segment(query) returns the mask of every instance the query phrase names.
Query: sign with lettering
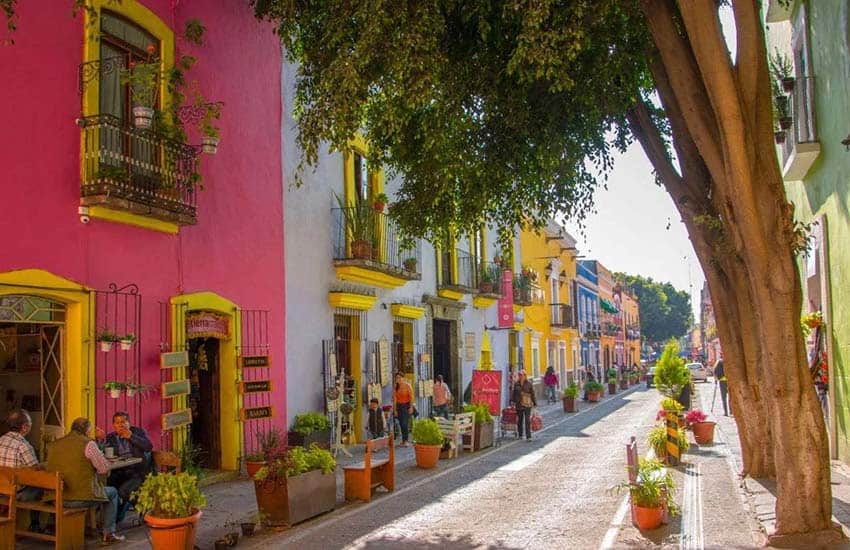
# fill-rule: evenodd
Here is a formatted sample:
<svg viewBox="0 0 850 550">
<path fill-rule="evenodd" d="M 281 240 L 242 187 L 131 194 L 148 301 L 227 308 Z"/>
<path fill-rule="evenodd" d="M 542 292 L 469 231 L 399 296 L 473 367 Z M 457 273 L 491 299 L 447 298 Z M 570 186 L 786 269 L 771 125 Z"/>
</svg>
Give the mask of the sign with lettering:
<svg viewBox="0 0 850 550">
<path fill-rule="evenodd" d="M 185 322 L 187 339 L 208 337 L 227 340 L 230 338 L 229 329 L 229 316 L 209 311 L 199 311 L 187 313 Z"/>
<path fill-rule="evenodd" d="M 163 430 L 169 430 L 192 423 L 192 416 L 191 409 L 187 408 L 179 411 L 163 414 L 161 417 L 161 426 Z"/>
<path fill-rule="evenodd" d="M 512 279 L 513 275 L 510 270 L 504 270 L 501 283 L 502 285 L 502 294 L 498 301 L 498 328 L 509 328 L 513 327 L 514 320 L 513 303 L 513 286 Z"/>
<path fill-rule="evenodd" d="M 167 368 L 184 367 L 189 365 L 189 358 L 188 351 L 183 351 L 160 353 L 160 362 L 161 368 Z"/>
<path fill-rule="evenodd" d="M 378 341 L 379 359 L 380 363 L 381 381 L 382 385 L 386 385 L 392 383 L 391 365 L 390 360 L 389 343 L 385 337 L 383 337 Z"/>
<path fill-rule="evenodd" d="M 261 407 L 247 408 L 240 410 L 240 416 L 243 421 L 266 418 L 273 418 L 273 406 L 263 406 Z"/>
<path fill-rule="evenodd" d="M 266 355 L 256 355 L 254 356 L 244 356 L 240 357 L 240 366 L 243 368 L 270 367 L 271 361 L 270 356 Z"/>
<path fill-rule="evenodd" d="M 163 399 L 187 394 L 191 393 L 190 382 L 188 379 L 183 379 L 170 382 L 165 382 L 161 384 L 161 395 Z"/>
<path fill-rule="evenodd" d="M 241 387 L 242 393 L 249 393 L 268 392 L 272 391 L 272 380 L 254 380 L 252 381 L 246 381 L 242 382 Z"/>
<path fill-rule="evenodd" d="M 473 370 L 472 383 L 472 403 L 483 403 L 487 404 L 491 414 L 496 415 L 500 414 L 501 406 L 502 372 L 497 370 Z"/>
</svg>

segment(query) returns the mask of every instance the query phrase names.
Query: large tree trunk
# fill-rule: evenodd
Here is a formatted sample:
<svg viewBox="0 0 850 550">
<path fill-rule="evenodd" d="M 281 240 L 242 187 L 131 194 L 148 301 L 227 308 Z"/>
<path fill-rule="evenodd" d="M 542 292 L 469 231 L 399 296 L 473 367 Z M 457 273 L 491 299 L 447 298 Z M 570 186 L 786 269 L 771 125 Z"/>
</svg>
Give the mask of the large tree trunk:
<svg viewBox="0 0 850 550">
<path fill-rule="evenodd" d="M 772 139 L 771 95 L 758 0 L 737 0 L 733 3 L 738 41 L 737 61 L 733 66 L 725 46 L 714 0 L 640 0 L 658 55 L 651 67 L 670 124 L 681 174 L 674 168 L 650 118 L 638 108 L 629 120 L 682 215 L 704 270 L 718 315 L 717 319 L 735 414 L 745 454 L 745 471 L 754 476 L 775 475 L 777 483 L 776 534 L 818 533 L 832 536 L 829 457 L 824 420 L 807 367 L 799 319 L 802 292 L 795 256 L 798 239 L 793 220 L 793 208 L 788 205 Z"/>
</svg>

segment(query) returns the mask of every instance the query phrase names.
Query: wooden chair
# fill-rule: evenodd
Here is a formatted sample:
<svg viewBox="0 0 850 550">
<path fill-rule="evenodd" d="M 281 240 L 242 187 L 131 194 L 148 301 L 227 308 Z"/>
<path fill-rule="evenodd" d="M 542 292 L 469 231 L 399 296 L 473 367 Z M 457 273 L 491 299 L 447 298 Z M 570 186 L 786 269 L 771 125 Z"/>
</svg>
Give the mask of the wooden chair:
<svg viewBox="0 0 850 550">
<path fill-rule="evenodd" d="M 14 476 L 14 469 L 2 467 L 0 470 L 0 500 L 7 508 L 7 513 L 4 515 L 0 515 L 0 550 L 14 550 L 15 546 L 15 532 L 17 503 L 16 499 L 17 491 L 17 487 Z"/>
<path fill-rule="evenodd" d="M 172 452 L 168 451 L 153 451 L 153 462 L 155 471 L 159 473 L 160 472 L 174 471 L 174 473 L 181 473 L 182 468 L 179 456 Z"/>
<path fill-rule="evenodd" d="M 639 462 L 636 439 L 633 435 L 626 447 L 627 469 L 630 484 L 636 484 L 638 480 Z M 662 523 L 665 524 L 668 522 L 668 511 L 666 501 L 666 487 L 662 491 Z M 635 527 L 637 526 L 635 505 L 632 501 L 630 496 L 630 505 L 632 522 Z"/>
<path fill-rule="evenodd" d="M 29 531 L 28 529 L 16 529 L 16 535 L 46 541 L 52 541 L 57 550 L 82 550 L 84 546 L 84 538 L 85 524 L 88 508 L 65 508 L 64 503 L 63 491 L 64 485 L 61 473 L 40 471 L 28 469 L 16 469 L 14 474 L 16 486 L 39 487 L 46 492 L 45 500 L 30 502 L 17 502 L 17 510 L 35 510 L 55 515 L 55 534 L 51 535 Z"/>
<path fill-rule="evenodd" d="M 394 453 L 393 436 L 391 433 L 388 437 L 366 440 L 364 460 L 354 464 L 343 466 L 345 481 L 345 500 L 359 499 L 367 502 L 371 500 L 372 492 L 378 487 L 382 485 L 389 491 L 394 491 Z M 384 459 L 377 459 L 373 457 L 373 453 L 387 449 L 388 457 Z"/>
<path fill-rule="evenodd" d="M 439 416 L 435 419 L 439 427 L 445 438 L 449 440 L 451 446 L 446 453 L 448 458 L 455 458 L 459 447 L 471 451 L 474 449 L 474 440 L 475 436 L 474 425 L 474 413 L 459 413 L 449 420 Z M 463 443 L 463 435 L 469 435 L 468 444 Z"/>
</svg>

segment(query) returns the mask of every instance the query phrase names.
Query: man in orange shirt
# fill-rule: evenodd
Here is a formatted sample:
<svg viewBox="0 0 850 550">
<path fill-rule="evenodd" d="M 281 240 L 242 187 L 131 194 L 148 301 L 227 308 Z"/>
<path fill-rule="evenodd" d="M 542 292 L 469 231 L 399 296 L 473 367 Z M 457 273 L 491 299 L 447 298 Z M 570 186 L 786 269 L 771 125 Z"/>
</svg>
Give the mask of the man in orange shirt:
<svg viewBox="0 0 850 550">
<path fill-rule="evenodd" d="M 407 381 L 402 372 L 396 372 L 395 383 L 394 397 L 396 409 L 396 416 L 400 425 L 402 436 L 401 446 L 408 446 L 410 419 L 413 409 L 413 391 L 411 386 Z"/>
</svg>

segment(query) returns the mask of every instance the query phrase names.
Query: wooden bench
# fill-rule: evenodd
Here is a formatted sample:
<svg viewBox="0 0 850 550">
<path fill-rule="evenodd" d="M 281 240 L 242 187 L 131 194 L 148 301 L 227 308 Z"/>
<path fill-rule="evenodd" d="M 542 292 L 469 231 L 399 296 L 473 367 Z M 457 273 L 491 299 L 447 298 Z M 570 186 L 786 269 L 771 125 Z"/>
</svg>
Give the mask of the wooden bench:
<svg viewBox="0 0 850 550">
<path fill-rule="evenodd" d="M 18 488 L 15 482 L 14 474 L 14 470 L 9 468 L 0 468 L 0 499 L 6 508 L 6 515 L 0 514 L 0 550 L 14 550 L 15 546 L 15 532 L 17 503 L 16 498 Z"/>
<path fill-rule="evenodd" d="M 65 508 L 63 494 L 64 483 L 60 472 L 50 472 L 27 469 L 14 469 L 15 484 L 20 487 L 24 486 L 42 488 L 45 492 L 45 500 L 29 502 L 17 501 L 16 506 L 17 510 L 34 510 L 55 515 L 55 534 L 51 535 L 30 531 L 26 529 L 16 529 L 15 534 L 20 537 L 25 537 L 54 542 L 56 550 L 83 550 L 84 543 L 85 522 L 88 508 Z"/>
<path fill-rule="evenodd" d="M 639 461 L 636 439 L 633 435 L 626 447 L 627 469 L 630 484 L 635 485 L 638 481 Z M 662 490 L 661 500 L 662 502 L 662 524 L 668 523 L 667 495 L 665 486 Z M 632 522 L 635 527 L 637 526 L 635 505 L 632 501 L 630 496 L 630 505 Z M 664 475 L 660 471 L 655 474 Z"/>
<path fill-rule="evenodd" d="M 457 450 L 460 445 L 465 450 L 473 451 L 474 447 L 475 430 L 474 429 L 474 413 L 459 413 L 449 420 L 439 416 L 435 419 L 444 437 L 449 440 L 451 447 L 447 453 L 449 458 L 457 457 Z M 469 435 L 468 443 L 463 443 L 462 435 Z"/>
<path fill-rule="evenodd" d="M 383 486 L 389 491 L 394 491 L 394 453 L 393 436 L 391 433 L 388 437 L 366 440 L 364 460 L 354 464 L 343 466 L 345 481 L 345 500 L 359 499 L 367 502 L 371 500 L 372 493 L 378 486 Z M 374 458 L 373 453 L 386 450 L 388 454 L 387 458 Z"/>
</svg>

